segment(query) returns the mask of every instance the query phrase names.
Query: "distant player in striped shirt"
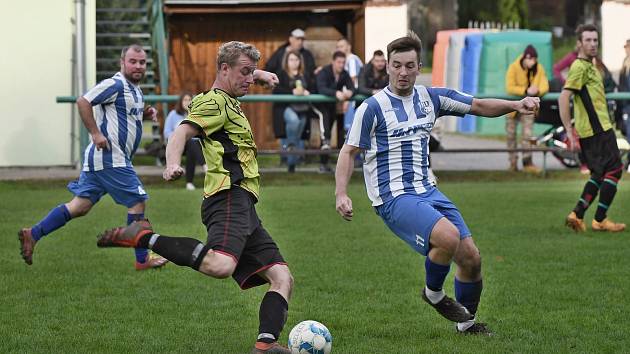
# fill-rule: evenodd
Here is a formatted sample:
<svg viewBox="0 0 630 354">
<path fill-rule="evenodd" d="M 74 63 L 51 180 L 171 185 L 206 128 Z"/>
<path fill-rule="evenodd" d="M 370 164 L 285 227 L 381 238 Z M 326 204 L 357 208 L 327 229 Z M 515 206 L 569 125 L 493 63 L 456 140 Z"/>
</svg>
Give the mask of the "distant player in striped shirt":
<svg viewBox="0 0 630 354">
<path fill-rule="evenodd" d="M 353 217 L 352 202 L 347 193 L 347 185 L 352 174 L 354 157 L 361 151 L 365 151 L 364 175 L 367 192 L 377 213 L 391 230 L 417 252 L 425 256 L 426 284 L 421 296 L 444 317 L 455 322 L 457 332 L 490 335 L 491 332 L 485 324 L 474 321 L 482 290 L 481 257 L 469 230 L 456 206 L 438 190 L 428 173 L 429 137 L 437 118 L 444 115 L 462 116 L 468 113 L 489 117 L 500 116 L 513 111 L 529 115 L 539 108 L 539 97 L 527 97 L 519 101 L 492 99 L 477 99 L 454 90 L 443 88 L 429 88 L 414 85 L 420 69 L 421 40 L 412 32 L 407 36 L 395 40 L 387 46 L 389 86 L 362 103 L 358 108 L 346 141 L 339 155 L 336 172 L 336 209 L 347 221 Z M 452 261 L 456 263 L 455 284 L 455 301 L 444 294 L 443 285 Z"/>
<path fill-rule="evenodd" d="M 102 196 L 109 193 L 115 202 L 128 208 L 127 223 L 145 219 L 145 202 L 148 196 L 131 163 L 132 158 L 140 143 L 142 134 L 142 121 L 146 116 L 156 120 L 156 110 L 152 106 L 145 109 L 142 92 L 138 85 L 145 75 L 146 69 L 146 54 L 142 47 L 135 44 L 122 49 L 120 62 L 121 70 L 112 77 L 101 82 L 77 100 L 78 109 L 82 120 L 92 139 L 84 153 L 83 169 L 78 180 L 68 183 L 68 190 L 75 195 L 73 199 L 52 209 L 47 216 L 34 226 L 21 229 L 18 234 L 23 258 L 28 265 L 32 264 L 32 258 L 35 245 L 43 237 L 60 228 L 72 219 L 86 215 Z M 148 249 L 136 249 L 135 269 L 142 270 L 161 267 L 167 262 L 163 257 L 150 258 Z"/>
</svg>

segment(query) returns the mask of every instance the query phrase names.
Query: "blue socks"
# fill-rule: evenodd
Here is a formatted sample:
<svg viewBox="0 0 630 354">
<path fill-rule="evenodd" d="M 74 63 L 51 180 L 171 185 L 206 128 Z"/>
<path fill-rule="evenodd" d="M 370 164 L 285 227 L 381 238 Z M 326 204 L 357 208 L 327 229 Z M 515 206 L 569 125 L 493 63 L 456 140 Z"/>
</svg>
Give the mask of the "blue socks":
<svg viewBox="0 0 630 354">
<path fill-rule="evenodd" d="M 134 248 L 136 260 L 139 263 L 145 263 L 147 259 L 148 253 L 149 255 L 149 250 L 144 248 Z M 135 221 L 144 220 L 144 213 L 134 214 L 127 213 L 127 225 L 129 225 L 133 222 Z"/>
<path fill-rule="evenodd" d="M 72 217 L 69 212 L 67 208 L 63 203 L 50 211 L 48 215 L 37 224 L 32 227 L 32 236 L 35 241 L 39 241 L 45 235 L 49 234 L 65 225 Z"/>
<path fill-rule="evenodd" d="M 450 265 L 443 265 L 437 264 L 432 262 L 428 256 L 427 256 L 425 260 L 426 282 L 426 287 L 433 291 L 441 291 L 446 277 L 450 269 Z"/>
<path fill-rule="evenodd" d="M 456 300 L 465 307 L 467 308 L 470 313 L 474 315 L 476 313 L 480 298 L 483 287 L 482 280 L 475 282 L 470 283 L 468 282 L 463 282 L 455 278 L 454 284 L 455 294 Z"/>
</svg>

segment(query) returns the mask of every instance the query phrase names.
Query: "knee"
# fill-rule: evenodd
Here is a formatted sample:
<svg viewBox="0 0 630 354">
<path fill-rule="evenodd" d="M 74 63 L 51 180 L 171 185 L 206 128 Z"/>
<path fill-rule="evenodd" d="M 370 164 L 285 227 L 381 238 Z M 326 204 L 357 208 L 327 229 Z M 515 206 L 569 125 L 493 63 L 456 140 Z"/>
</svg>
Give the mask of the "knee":
<svg viewBox="0 0 630 354">
<path fill-rule="evenodd" d="M 605 175 L 603 179 L 606 179 L 611 180 L 616 183 L 622 176 L 622 168 L 620 168 L 615 170 L 607 172 Z"/>
<path fill-rule="evenodd" d="M 224 279 L 230 277 L 234 272 L 236 266 L 236 262 L 230 258 L 225 258 L 217 259 L 216 257 L 212 257 L 213 253 L 208 253 L 205 257 L 199 269 L 199 271 L 212 277 L 220 279 Z"/>
<path fill-rule="evenodd" d="M 460 235 L 458 230 L 454 227 L 442 231 L 437 235 L 439 239 L 435 246 L 438 248 L 442 249 L 450 254 L 455 254 L 459 246 L 460 242 Z"/>
<path fill-rule="evenodd" d="M 445 238 L 444 247 L 449 253 L 454 254 L 456 253 L 460 243 L 460 236 L 458 231 L 454 231 L 456 232 L 449 233 Z"/>
<path fill-rule="evenodd" d="M 69 212 L 73 219 L 74 218 L 81 217 L 86 215 L 91 209 L 92 205 L 87 203 L 69 203 L 65 205 Z"/>
<path fill-rule="evenodd" d="M 294 279 L 288 268 L 285 265 L 285 270 L 277 273 L 274 277 L 269 279 L 272 288 L 281 288 L 290 291 L 293 289 Z"/>
<path fill-rule="evenodd" d="M 293 124 L 299 122 L 299 118 L 297 114 L 289 107 L 287 107 L 284 112 L 284 114 L 285 122 L 288 124 Z"/>
<path fill-rule="evenodd" d="M 446 261 L 450 261 L 454 258 L 457 253 L 458 248 L 460 244 L 458 231 L 453 233 L 442 233 L 437 237 L 435 237 L 439 235 L 432 235 L 430 254 L 432 255 L 432 259 L 437 260 Z"/>
<path fill-rule="evenodd" d="M 89 213 L 90 208 L 82 207 L 84 208 L 76 209 L 75 208 L 75 212 L 71 214 L 74 217 L 80 217 L 84 216 Z"/>
<path fill-rule="evenodd" d="M 288 267 L 284 266 L 286 270 L 275 274 L 273 278 L 269 278 L 270 290 L 276 291 L 282 294 L 288 299 L 291 298 L 293 288 L 294 284 L 294 279 L 290 272 L 289 273 Z"/>
<path fill-rule="evenodd" d="M 457 263 L 460 268 L 464 271 L 471 277 L 475 277 L 481 273 L 481 258 L 478 248 L 474 247 L 467 250 L 461 254 Z"/>
</svg>

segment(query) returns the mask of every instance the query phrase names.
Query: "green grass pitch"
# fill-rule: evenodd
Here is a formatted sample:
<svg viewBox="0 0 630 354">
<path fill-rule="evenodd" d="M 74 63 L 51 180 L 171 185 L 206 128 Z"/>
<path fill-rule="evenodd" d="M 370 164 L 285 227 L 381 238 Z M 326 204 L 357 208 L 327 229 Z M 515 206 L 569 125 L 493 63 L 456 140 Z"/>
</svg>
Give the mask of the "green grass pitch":
<svg viewBox="0 0 630 354">
<path fill-rule="evenodd" d="M 419 298 L 424 277 L 423 258 L 394 236 L 371 209 L 360 176 L 356 174 L 349 190 L 354 201 L 355 221 L 345 222 L 334 211 L 334 182 L 330 176 L 263 178 L 262 197 L 257 207 L 261 220 L 280 246 L 296 280 L 287 323 L 280 341 L 285 343 L 291 327 L 306 318 L 323 322 L 333 334 L 333 353 L 562 353 L 625 352 L 630 346 L 629 268 L 630 232 L 573 234 L 563 226 L 563 219 L 572 208 L 586 177 L 505 179 L 481 174 L 468 179 L 442 178 L 439 188 L 459 206 L 482 253 L 485 288 L 478 316 L 497 333 L 493 338 L 457 336 L 452 326 Z M 96 249 L 95 238 L 98 231 L 125 223 L 126 210 L 105 197 L 87 217 L 71 221 L 67 226 L 43 239 L 36 247 L 33 266 L 28 266 L 20 259 L 16 231 L 39 220 L 52 207 L 71 197 L 61 182 L 0 182 L 0 270 L 0 353 L 248 353 L 257 334 L 258 308 L 265 286 L 242 292 L 232 280 L 216 280 L 171 263 L 163 271 L 135 272 L 131 249 Z M 184 191 L 182 182 L 170 186 L 149 181 L 146 187 L 151 197 L 147 213 L 157 231 L 165 235 L 194 236 L 204 240 L 204 228 L 200 221 L 200 193 Z M 609 216 L 616 220 L 629 222 L 630 185 L 623 180 Z M 447 280 L 446 293 L 453 294 L 452 273 Z M 586 218 L 589 223 L 595 210 L 589 210 Z"/>
</svg>

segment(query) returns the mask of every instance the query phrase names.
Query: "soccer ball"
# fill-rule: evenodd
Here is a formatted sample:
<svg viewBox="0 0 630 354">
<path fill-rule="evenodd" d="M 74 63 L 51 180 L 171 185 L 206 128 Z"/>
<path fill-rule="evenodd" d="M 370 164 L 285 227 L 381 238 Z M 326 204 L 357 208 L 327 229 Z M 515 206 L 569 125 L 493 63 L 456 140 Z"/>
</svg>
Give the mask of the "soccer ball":
<svg viewBox="0 0 630 354">
<path fill-rule="evenodd" d="M 288 346 L 292 354 L 328 354 L 331 352 L 332 342 L 332 337 L 328 329 L 322 324 L 316 321 L 309 320 L 298 323 L 291 331 L 289 335 Z"/>
</svg>

